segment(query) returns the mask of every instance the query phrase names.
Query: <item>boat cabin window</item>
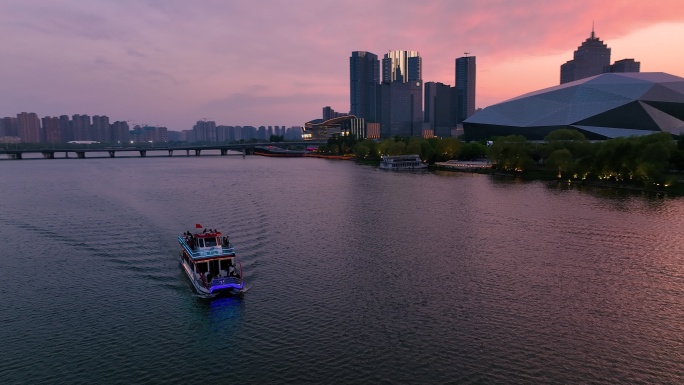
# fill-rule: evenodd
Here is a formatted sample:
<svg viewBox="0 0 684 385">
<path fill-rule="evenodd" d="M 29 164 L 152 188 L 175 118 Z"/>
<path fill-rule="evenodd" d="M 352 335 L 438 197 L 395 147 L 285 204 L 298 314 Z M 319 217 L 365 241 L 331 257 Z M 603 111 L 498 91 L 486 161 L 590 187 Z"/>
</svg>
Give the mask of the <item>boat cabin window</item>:
<svg viewBox="0 0 684 385">
<path fill-rule="evenodd" d="M 217 240 L 218 239 L 214 237 L 212 238 L 198 238 L 197 242 L 199 247 L 215 247 L 218 245 Z"/>
</svg>

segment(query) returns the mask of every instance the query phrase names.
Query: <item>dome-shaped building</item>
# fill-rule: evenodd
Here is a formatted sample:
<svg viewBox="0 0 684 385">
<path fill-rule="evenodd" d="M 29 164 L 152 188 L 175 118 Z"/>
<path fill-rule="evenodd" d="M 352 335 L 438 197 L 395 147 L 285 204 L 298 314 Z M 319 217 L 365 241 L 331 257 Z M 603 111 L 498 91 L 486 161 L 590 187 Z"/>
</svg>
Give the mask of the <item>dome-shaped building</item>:
<svg viewBox="0 0 684 385">
<path fill-rule="evenodd" d="M 604 139 L 636 135 L 646 135 L 663 131 L 678 135 L 684 134 L 684 78 L 664 73 L 606 73 L 525 94 L 484 109 L 463 121 L 465 140 L 477 140 L 490 138 L 494 136 L 522 135 L 531 140 L 542 140 L 550 131 L 566 128 L 577 129 L 589 139 Z"/>
</svg>

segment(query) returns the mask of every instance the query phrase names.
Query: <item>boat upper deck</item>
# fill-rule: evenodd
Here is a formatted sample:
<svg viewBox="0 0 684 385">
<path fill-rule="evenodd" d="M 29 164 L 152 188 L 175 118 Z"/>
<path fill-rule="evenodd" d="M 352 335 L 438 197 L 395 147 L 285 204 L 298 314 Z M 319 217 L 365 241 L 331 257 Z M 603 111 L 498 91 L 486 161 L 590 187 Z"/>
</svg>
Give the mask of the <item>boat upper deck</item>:
<svg viewBox="0 0 684 385">
<path fill-rule="evenodd" d="M 204 233 L 202 234 L 195 234 L 191 237 L 184 235 L 178 236 L 178 241 L 188 255 L 194 260 L 201 260 L 234 257 L 235 255 L 235 248 L 227 242 L 227 237 L 225 240 L 221 237 L 221 233 Z"/>
</svg>

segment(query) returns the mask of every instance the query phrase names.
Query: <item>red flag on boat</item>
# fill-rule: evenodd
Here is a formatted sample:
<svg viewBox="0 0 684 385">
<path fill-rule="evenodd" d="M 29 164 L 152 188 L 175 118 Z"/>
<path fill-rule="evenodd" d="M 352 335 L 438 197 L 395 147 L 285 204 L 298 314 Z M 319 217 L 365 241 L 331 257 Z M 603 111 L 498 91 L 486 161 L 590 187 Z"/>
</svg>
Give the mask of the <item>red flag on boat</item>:
<svg viewBox="0 0 684 385">
<path fill-rule="evenodd" d="M 196 224 L 196 228 L 199 228 L 197 229 L 204 227 L 200 224 Z"/>
</svg>

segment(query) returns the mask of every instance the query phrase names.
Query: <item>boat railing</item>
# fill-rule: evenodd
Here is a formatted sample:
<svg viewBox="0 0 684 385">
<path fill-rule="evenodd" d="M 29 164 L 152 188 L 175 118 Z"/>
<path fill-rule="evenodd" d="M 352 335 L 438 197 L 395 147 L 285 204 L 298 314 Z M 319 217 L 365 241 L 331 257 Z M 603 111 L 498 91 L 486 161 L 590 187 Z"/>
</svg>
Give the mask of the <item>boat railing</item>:
<svg viewBox="0 0 684 385">
<path fill-rule="evenodd" d="M 205 288 L 209 289 L 209 286 L 204 276 L 204 274 L 200 273 L 199 275 L 202 282 Z"/>
<path fill-rule="evenodd" d="M 235 250 L 233 246 L 227 247 L 217 247 L 209 249 L 198 250 L 196 251 L 191 248 L 190 247 L 182 236 L 178 236 L 179 242 L 190 257 L 195 258 L 205 258 L 215 256 L 220 256 L 224 255 L 228 256 L 232 254 L 235 254 Z"/>
</svg>

